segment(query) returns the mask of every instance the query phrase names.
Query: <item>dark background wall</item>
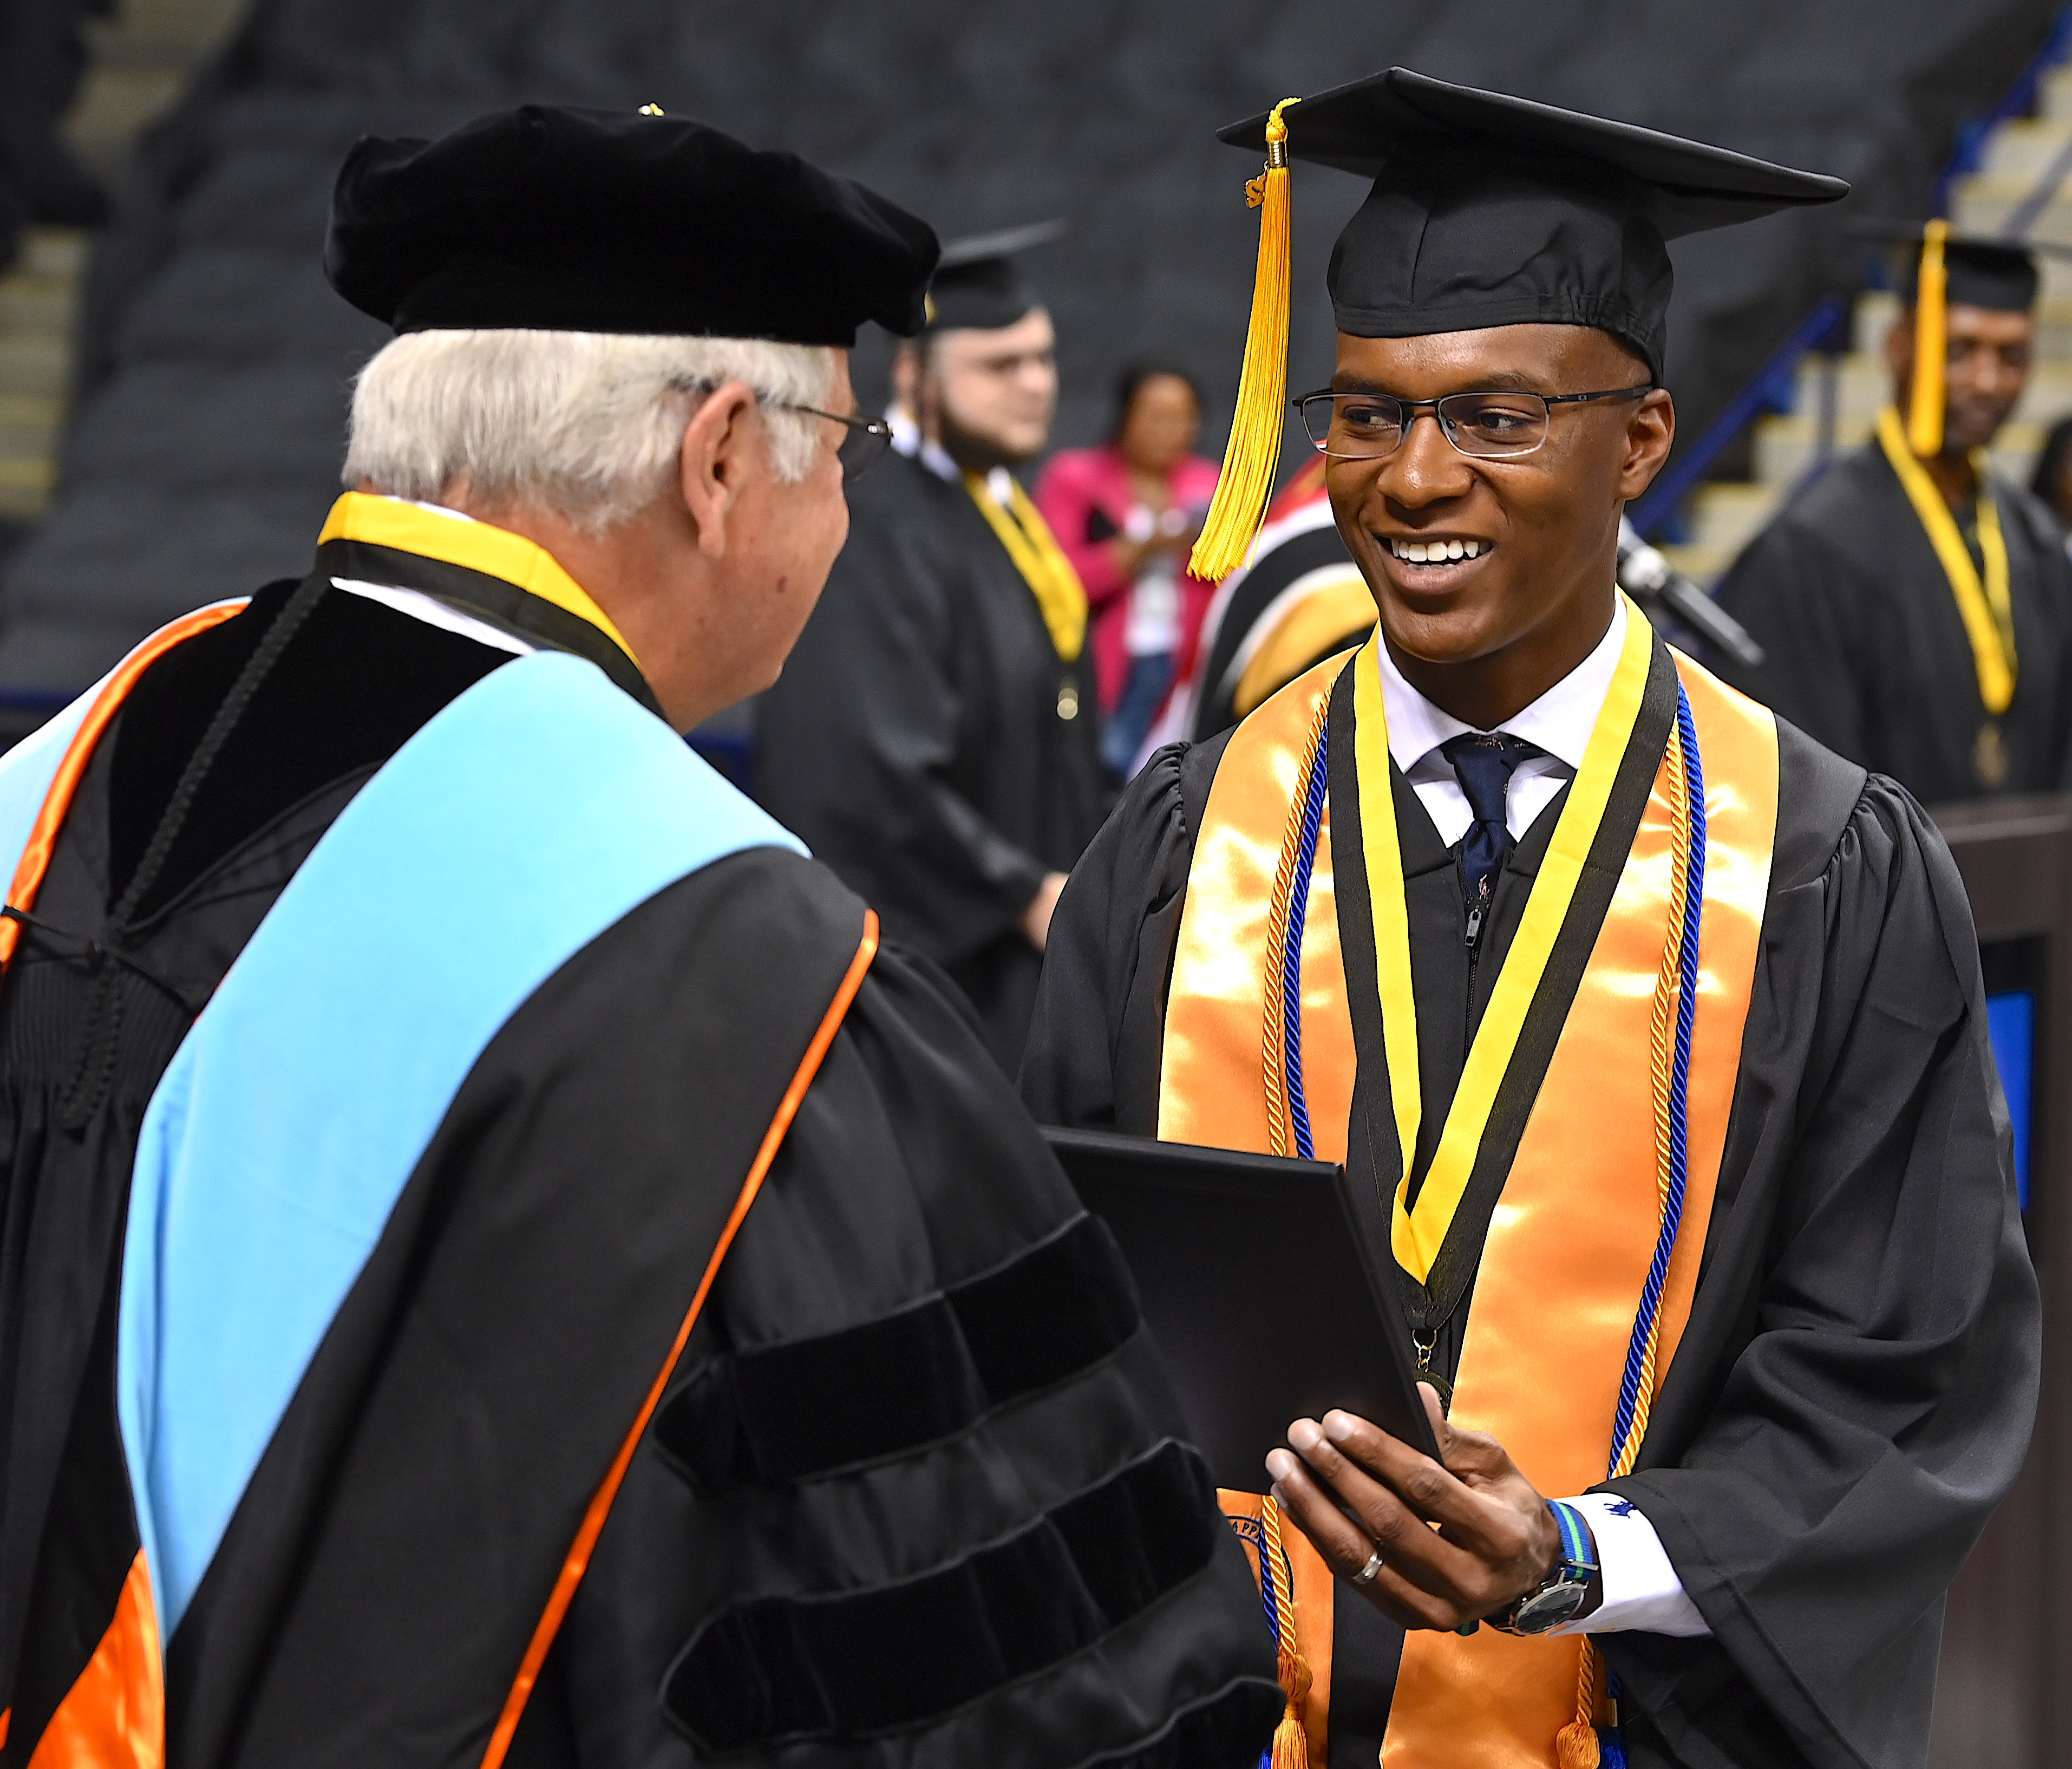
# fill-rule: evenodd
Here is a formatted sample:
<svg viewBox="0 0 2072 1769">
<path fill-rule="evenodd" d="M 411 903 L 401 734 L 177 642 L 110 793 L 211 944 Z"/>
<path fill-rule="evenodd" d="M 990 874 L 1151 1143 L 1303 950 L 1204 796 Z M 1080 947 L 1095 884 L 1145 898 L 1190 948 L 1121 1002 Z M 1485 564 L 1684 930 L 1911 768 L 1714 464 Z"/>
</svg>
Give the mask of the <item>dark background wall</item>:
<svg viewBox="0 0 2072 1769">
<path fill-rule="evenodd" d="M 954 234 L 1063 215 L 1073 233 L 1032 261 L 1059 323 L 1065 393 L 1056 439 L 1081 443 L 1104 432 L 1115 368 L 1139 351 L 1179 357 L 1202 378 L 1219 447 L 1244 335 L 1256 228 L 1240 190 L 1256 166 L 1212 139 L 1218 123 L 1395 62 L 1698 137 L 1855 181 L 1852 212 L 1922 213 L 1961 115 L 1988 105 L 2041 42 L 2059 0 L 261 0 L 228 54 L 141 154 L 91 284 L 60 501 L 0 582 L 0 686 L 78 687 L 158 619 L 301 569 L 335 481 L 348 380 L 381 336 L 325 287 L 316 264 L 331 171 L 360 133 L 426 133 L 527 97 L 631 107 L 650 101 L 865 179 Z M 1783 217 L 1679 245 L 1669 379 L 1691 434 L 1824 291 L 1857 278 L 1861 256 L 1833 213 Z M 1295 385 L 1328 376 L 1331 333 L 1321 280 L 1331 240 L 1363 193 L 1343 175 L 1301 167 L 1296 179 Z M 861 384 L 882 387 L 882 342 L 860 353 Z"/>
</svg>

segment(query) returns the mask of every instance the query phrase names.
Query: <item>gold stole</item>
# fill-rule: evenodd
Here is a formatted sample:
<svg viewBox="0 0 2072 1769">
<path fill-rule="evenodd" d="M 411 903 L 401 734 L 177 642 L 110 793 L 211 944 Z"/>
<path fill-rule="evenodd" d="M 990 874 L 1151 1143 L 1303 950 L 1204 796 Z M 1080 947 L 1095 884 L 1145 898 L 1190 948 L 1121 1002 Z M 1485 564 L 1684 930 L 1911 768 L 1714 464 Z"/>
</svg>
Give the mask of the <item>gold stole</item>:
<svg viewBox="0 0 2072 1769">
<path fill-rule="evenodd" d="M 995 500 L 985 476 L 968 471 L 963 475 L 964 487 L 1032 592 L 1059 659 L 1067 664 L 1077 660 L 1083 647 L 1087 618 L 1087 595 L 1075 570 L 1038 508 L 1018 482 L 1009 479 L 1011 513 Z"/>
<path fill-rule="evenodd" d="M 1577 1494 L 1605 1479 L 1630 1335 L 1659 1227 L 1651 1019 L 1671 902 L 1677 804 L 1666 752 L 1489 1227 L 1470 1302 L 1451 1417 L 1498 1437 L 1540 1492 Z M 1298 678 L 1238 728 L 1219 765 L 1196 845 L 1170 989 L 1161 1076 L 1160 1138 L 1264 1151 L 1272 1150 L 1268 971 L 1274 887 L 1313 731 L 1340 669 L 1376 670 L 1365 648 L 1349 664 L 1336 657 Z M 1778 792 L 1774 718 L 1680 655 L 1675 659 L 1699 738 L 1708 827 L 1688 1099 L 1687 1201 L 1660 1310 L 1656 1368 L 1667 1370 L 1690 1311 L 1725 1142 L 1769 884 Z M 1554 1769 L 1556 1734 L 1575 1718 L 1585 1642 L 1577 1638 L 1519 1639 L 1486 1627 L 1470 1637 L 1419 1631 L 1407 1637 L 1382 1755 L 1386 1769 Z M 1300 958 L 1302 1063 L 1317 1155 L 1342 1159 L 1357 1064 L 1326 837 L 1318 842 Z M 1327 1705 L 1331 1607 L 1313 1568 L 1295 1575 L 1295 1639 L 1314 1673 L 1301 1718 L 1320 1765 Z M 1356 753 L 1369 774 L 1388 757 L 1384 730 L 1361 732 Z M 1638 611 L 1628 606 L 1629 651 L 1654 642 Z M 1408 996 L 1408 978 L 1381 977 L 1383 1004 Z M 1229 1494 L 1226 1511 L 1256 1516 L 1256 1496 Z M 1379 725 L 1379 675 L 1358 708 Z M 1285 1537 L 1291 1562 L 1314 1554 L 1292 1529 Z M 1363 783 L 1362 800 L 1388 798 L 1387 778 Z M 1548 1332 L 1548 1296 L 1560 1297 L 1561 1332 Z M 1398 1257 L 1413 1236 L 1398 1203 Z M 1375 879 L 1375 903 L 1402 899 Z"/>
</svg>

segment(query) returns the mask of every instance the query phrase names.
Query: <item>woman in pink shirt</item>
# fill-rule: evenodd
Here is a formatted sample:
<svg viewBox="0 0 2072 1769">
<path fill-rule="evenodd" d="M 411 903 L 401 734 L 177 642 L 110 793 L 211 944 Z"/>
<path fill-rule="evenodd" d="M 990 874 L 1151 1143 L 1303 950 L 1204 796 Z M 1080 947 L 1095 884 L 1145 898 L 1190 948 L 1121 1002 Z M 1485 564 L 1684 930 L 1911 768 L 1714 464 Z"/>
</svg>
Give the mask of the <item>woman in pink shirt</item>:
<svg viewBox="0 0 2072 1769">
<path fill-rule="evenodd" d="M 1173 683 L 1176 657 L 1188 652 L 1215 588 L 1186 572 L 1186 557 L 1215 488 L 1218 467 L 1193 453 L 1202 421 L 1199 393 L 1186 371 L 1162 363 L 1140 362 L 1126 368 L 1119 381 L 1116 425 L 1112 441 L 1096 448 L 1062 451 L 1050 461 L 1037 486 L 1035 502 L 1076 569 L 1087 594 L 1097 692 L 1105 718 L 1103 756 L 1118 774 L 1128 775 Z"/>
</svg>

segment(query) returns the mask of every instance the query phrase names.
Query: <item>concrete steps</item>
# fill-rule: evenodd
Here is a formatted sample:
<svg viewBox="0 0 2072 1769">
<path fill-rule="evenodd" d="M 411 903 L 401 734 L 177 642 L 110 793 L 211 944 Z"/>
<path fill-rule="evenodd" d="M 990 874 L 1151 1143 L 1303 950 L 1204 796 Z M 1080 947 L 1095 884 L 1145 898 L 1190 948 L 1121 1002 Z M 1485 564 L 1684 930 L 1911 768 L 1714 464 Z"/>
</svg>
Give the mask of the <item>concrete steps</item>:
<svg viewBox="0 0 2072 1769">
<path fill-rule="evenodd" d="M 92 242 L 82 230 L 43 228 L 29 231 L 20 261 L 0 282 L 0 520 L 29 524 L 41 516 L 51 497 L 69 379 L 72 317 Z M 192 72 L 227 37 L 245 9 L 245 0 L 123 0 L 117 17 L 92 25 L 92 65 L 65 126 L 67 138 L 82 161 L 110 189 L 117 187 L 134 140 L 175 100 Z"/>
</svg>

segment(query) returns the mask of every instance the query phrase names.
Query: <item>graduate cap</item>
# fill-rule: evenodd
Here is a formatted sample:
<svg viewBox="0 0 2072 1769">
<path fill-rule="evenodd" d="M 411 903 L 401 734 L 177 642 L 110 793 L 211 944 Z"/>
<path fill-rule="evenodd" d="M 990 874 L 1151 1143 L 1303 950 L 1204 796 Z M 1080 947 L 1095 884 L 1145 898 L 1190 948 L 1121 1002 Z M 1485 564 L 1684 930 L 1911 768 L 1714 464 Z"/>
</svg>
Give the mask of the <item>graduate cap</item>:
<svg viewBox="0 0 2072 1769">
<path fill-rule="evenodd" d="M 1915 363 L 1947 365 L 1947 312 L 1950 306 L 1967 306 L 2000 311 L 2031 311 L 2039 291 L 2038 251 L 2072 257 L 2072 247 L 2047 242 L 1954 232 L 1945 220 L 1913 222 L 1864 219 L 1852 224 L 1849 232 L 1859 237 L 1902 245 L 1909 249 L 1900 292 L 1915 316 Z M 1946 388 L 1942 372 L 1914 373 L 1907 422 L 1908 442 L 1918 456 L 1928 459 L 1942 453 Z"/>
<path fill-rule="evenodd" d="M 513 328 L 765 339 L 800 344 L 849 347 L 866 319 L 910 336 L 923 325 L 925 290 L 939 248 L 927 224 L 857 183 L 827 174 L 790 153 L 757 151 L 718 130 L 644 106 L 638 113 L 528 105 L 482 117 L 434 140 L 363 138 L 349 152 L 335 187 L 323 264 L 332 286 L 354 306 L 404 332 L 432 329 Z"/>
<path fill-rule="evenodd" d="M 997 330 L 1015 324 L 1040 303 L 1041 296 L 1024 274 L 1017 255 L 1061 237 L 1068 229 L 1063 220 L 1054 219 L 951 241 L 945 245 L 929 293 L 928 330 L 958 329 Z"/>
<path fill-rule="evenodd" d="M 1675 136 L 1394 68 L 1309 97 L 1291 100 L 1218 132 L 1226 143 L 1264 150 L 1268 169 L 1247 188 L 1264 216 L 1251 331 L 1224 475 L 1192 562 L 1196 574 L 1219 578 L 1244 560 L 1277 467 L 1285 377 L 1288 296 L 1289 161 L 1309 160 L 1374 179 L 1372 191 L 1345 228 L 1331 255 L 1327 281 L 1339 329 L 1358 336 L 1412 336 L 1533 322 L 1597 327 L 1622 339 L 1661 379 L 1672 276 L 1667 240 L 1845 195 L 1846 183 Z"/>
</svg>

